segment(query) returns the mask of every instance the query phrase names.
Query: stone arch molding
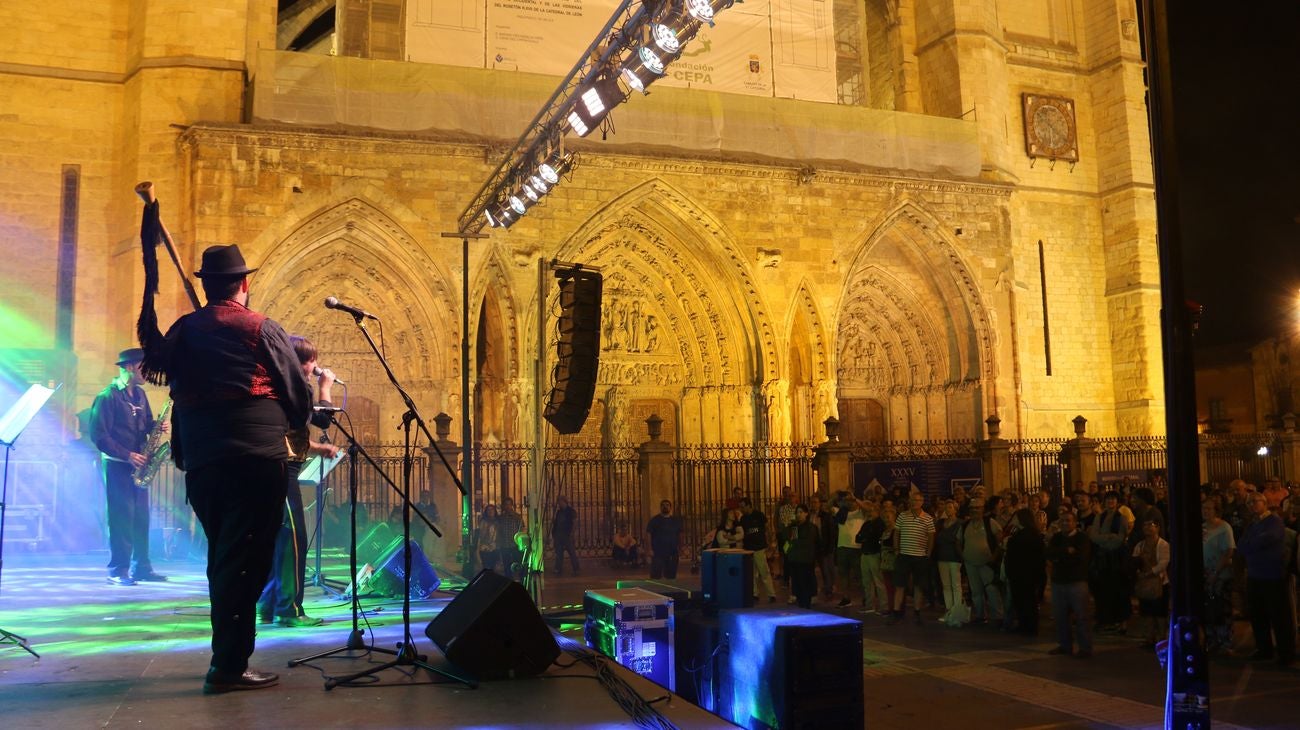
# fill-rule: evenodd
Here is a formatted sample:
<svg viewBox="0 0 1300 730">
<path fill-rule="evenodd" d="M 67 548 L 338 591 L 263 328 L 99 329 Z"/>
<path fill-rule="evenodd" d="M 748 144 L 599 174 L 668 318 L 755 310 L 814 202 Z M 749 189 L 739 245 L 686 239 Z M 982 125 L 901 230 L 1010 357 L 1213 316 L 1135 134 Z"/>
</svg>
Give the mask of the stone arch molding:
<svg viewBox="0 0 1300 730">
<path fill-rule="evenodd" d="M 655 178 L 628 191 L 604 206 L 562 245 L 556 257 L 601 267 L 605 278 L 602 302 L 602 350 L 598 384 L 601 393 L 616 386 L 620 398 L 670 398 L 681 403 L 683 434 L 686 439 L 718 440 L 752 435 L 763 382 L 776 378 L 777 364 L 774 330 L 745 258 L 718 221 L 669 184 Z M 548 312 L 555 309 L 555 292 L 548 299 Z"/>
<path fill-rule="evenodd" d="M 972 273 L 935 218 L 912 201 L 905 201 L 881 217 L 851 263 L 839 308 L 836 342 L 838 387 L 841 397 L 874 398 L 889 410 L 891 436 L 906 438 L 973 434 L 974 421 L 982 411 L 980 388 L 996 376 L 995 343 L 988 310 Z"/>
<path fill-rule="evenodd" d="M 637 185 L 604 205 L 561 246 L 560 259 L 575 260 L 594 253 L 606 258 L 618 258 L 618 249 L 601 242 L 624 233 L 640 242 L 633 251 L 642 262 L 656 268 L 640 280 L 646 284 L 656 276 L 672 281 L 678 294 L 698 303 L 701 309 L 692 317 L 692 331 L 703 335 L 704 320 L 718 328 L 714 335 L 728 338 L 730 346 L 714 350 L 707 346 L 699 352 L 716 352 L 717 363 L 710 360 L 700 361 L 703 376 L 724 373 L 725 382 L 750 384 L 777 377 L 778 365 L 775 330 L 745 256 L 720 221 L 680 190 L 657 177 Z"/>
<path fill-rule="evenodd" d="M 354 197 L 302 217 L 279 241 L 271 244 L 252 283 L 253 303 L 293 332 L 297 330 L 314 340 L 329 363 L 347 362 L 351 367 L 350 387 L 387 406 L 390 387 L 363 337 L 347 314 L 323 309 L 323 298 L 332 295 L 379 316 L 383 327 L 368 322 L 367 328 L 377 340 L 382 333 L 389 361 L 403 383 L 417 399 L 431 399 L 443 410 L 458 392 L 459 370 L 454 356 L 459 339 L 458 302 L 454 301 L 450 279 L 397 221 L 369 201 Z"/>
</svg>

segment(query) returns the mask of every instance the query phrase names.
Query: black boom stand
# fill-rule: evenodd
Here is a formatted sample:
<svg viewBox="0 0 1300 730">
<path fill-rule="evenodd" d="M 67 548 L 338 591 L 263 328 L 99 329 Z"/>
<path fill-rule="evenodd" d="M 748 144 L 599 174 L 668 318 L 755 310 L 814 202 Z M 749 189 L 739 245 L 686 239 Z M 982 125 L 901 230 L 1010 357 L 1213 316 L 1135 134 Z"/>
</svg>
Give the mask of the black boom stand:
<svg viewBox="0 0 1300 730">
<path fill-rule="evenodd" d="M 410 546 L 410 519 L 413 506 L 409 498 L 413 465 L 412 450 L 412 426 L 417 424 L 438 455 L 458 488 L 464 493 L 464 488 L 419 414 L 413 400 L 401 385 L 364 324 L 366 314 L 357 309 L 349 312 L 407 407 L 402 419 L 405 440 L 403 458 L 403 486 L 399 491 L 403 506 L 403 543 L 404 579 L 403 602 L 403 640 L 397 644 L 397 650 L 375 649 L 395 656 L 393 660 L 354 674 L 328 679 L 325 684 L 326 691 L 337 686 L 352 686 L 355 681 L 394 667 L 417 667 L 472 688 L 477 688 L 477 682 L 473 679 L 455 674 L 446 669 L 428 664 L 425 656 L 416 652 L 410 621 L 410 578 L 412 558 Z M 353 612 L 354 628 L 347 647 L 324 653 L 331 654 L 351 649 L 354 642 L 361 643 L 357 623 L 357 593 L 355 562 L 355 486 L 355 460 L 352 472 L 353 507 L 352 528 Z M 417 513 L 439 538 L 440 533 L 417 508 Z M 378 470 L 378 466 L 366 455 L 367 460 Z M 355 440 L 345 432 L 355 448 Z M 363 686 L 375 686 L 368 683 Z"/>
</svg>

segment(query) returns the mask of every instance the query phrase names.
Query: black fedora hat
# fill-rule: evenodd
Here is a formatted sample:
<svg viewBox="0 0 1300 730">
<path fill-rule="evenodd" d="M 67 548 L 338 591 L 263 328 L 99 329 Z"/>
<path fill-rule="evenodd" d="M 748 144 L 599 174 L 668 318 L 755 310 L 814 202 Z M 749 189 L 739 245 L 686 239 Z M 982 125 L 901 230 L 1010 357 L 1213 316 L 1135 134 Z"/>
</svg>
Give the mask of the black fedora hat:
<svg viewBox="0 0 1300 730">
<path fill-rule="evenodd" d="M 203 251 L 200 271 L 195 271 L 195 276 L 200 278 L 209 277 L 242 277 L 257 270 L 247 266 L 237 244 L 211 246 Z"/>
<path fill-rule="evenodd" d="M 144 355 L 142 348 L 128 348 L 120 351 L 116 363 L 120 367 L 128 364 L 142 362 Z"/>
</svg>

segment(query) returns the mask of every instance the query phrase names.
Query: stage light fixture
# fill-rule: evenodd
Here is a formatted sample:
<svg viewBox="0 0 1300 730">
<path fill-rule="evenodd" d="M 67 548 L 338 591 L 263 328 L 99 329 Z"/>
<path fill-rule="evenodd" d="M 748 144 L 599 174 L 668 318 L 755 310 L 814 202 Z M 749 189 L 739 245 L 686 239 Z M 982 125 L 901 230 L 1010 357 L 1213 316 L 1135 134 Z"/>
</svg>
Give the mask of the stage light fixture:
<svg viewBox="0 0 1300 730">
<path fill-rule="evenodd" d="M 681 50 L 681 44 L 677 32 L 664 23 L 658 23 L 653 26 L 652 33 L 653 40 L 656 46 L 666 54 L 674 54 Z"/>
<path fill-rule="evenodd" d="M 664 60 L 648 46 L 642 46 L 639 50 L 637 55 L 642 66 L 649 71 L 657 76 L 664 75 L 666 68 Z"/>
<path fill-rule="evenodd" d="M 574 158 L 573 154 L 565 154 L 559 153 L 546 162 L 538 166 L 538 174 L 544 181 L 553 186 L 558 184 L 561 176 L 567 173 L 574 163 Z"/>
<path fill-rule="evenodd" d="M 516 215 L 521 217 L 526 214 L 529 207 L 531 207 L 531 201 L 527 202 L 516 195 L 511 195 L 508 200 L 509 207 Z"/>
<path fill-rule="evenodd" d="M 567 121 L 571 129 L 580 137 L 585 137 L 591 131 L 585 121 L 576 109 L 569 113 L 567 117 Z"/>
<path fill-rule="evenodd" d="M 551 186 L 549 185 L 537 175 L 533 175 L 528 178 L 527 184 L 531 186 L 539 195 L 543 195 L 549 192 Z"/>
<path fill-rule="evenodd" d="M 711 0 L 686 0 L 686 9 L 688 14 L 697 21 L 708 24 L 711 28 L 714 24 L 713 19 L 715 14 Z"/>
<path fill-rule="evenodd" d="M 590 87 L 580 93 L 567 118 L 570 127 L 579 136 L 585 136 L 598 127 L 615 105 L 623 101 L 624 95 L 616 77 L 606 76 L 595 80 Z"/>
<path fill-rule="evenodd" d="M 536 192 L 528 183 L 524 183 L 521 187 L 521 190 L 526 198 L 534 204 L 540 200 L 540 196 Z"/>
</svg>

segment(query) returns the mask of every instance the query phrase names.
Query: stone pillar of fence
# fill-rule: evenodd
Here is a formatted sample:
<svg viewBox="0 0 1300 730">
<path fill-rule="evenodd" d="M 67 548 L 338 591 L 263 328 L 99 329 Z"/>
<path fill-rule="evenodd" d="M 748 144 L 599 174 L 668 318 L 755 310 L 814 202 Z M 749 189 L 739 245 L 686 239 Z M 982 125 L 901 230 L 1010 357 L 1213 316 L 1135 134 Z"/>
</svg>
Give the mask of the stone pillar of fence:
<svg viewBox="0 0 1300 730">
<path fill-rule="evenodd" d="M 982 464 L 982 480 L 989 495 L 998 494 L 1008 490 L 1011 486 L 1010 443 L 1000 437 L 1000 419 L 995 413 L 985 420 L 987 428 L 988 438 L 977 443 L 977 448 Z"/>
<path fill-rule="evenodd" d="M 1198 434 L 1198 461 L 1200 480 L 1200 484 L 1211 482 L 1208 455 L 1208 449 L 1210 437 L 1205 432 Z"/>
<path fill-rule="evenodd" d="M 814 467 L 817 477 L 817 491 L 824 499 L 828 499 L 835 491 L 852 489 L 852 448 L 838 440 L 839 422 L 834 416 L 830 416 L 823 422 L 826 432 L 827 440 L 814 448 Z"/>
<path fill-rule="evenodd" d="M 638 470 L 641 486 L 642 503 L 648 514 L 657 514 L 661 500 L 667 499 L 675 501 L 675 475 L 673 465 L 674 448 L 661 440 L 662 428 L 662 419 L 652 414 L 646 421 L 650 439 L 641 444 L 638 450 Z M 680 515 L 681 505 L 673 505 Z"/>
<path fill-rule="evenodd" d="M 1281 476 L 1284 481 L 1291 481 L 1300 478 L 1300 432 L 1296 431 L 1297 417 L 1294 413 L 1283 414 L 1283 430 L 1278 436 L 1281 453 Z"/>
<path fill-rule="evenodd" d="M 1066 467 L 1069 483 L 1062 483 L 1063 492 L 1068 495 L 1074 488 L 1074 482 L 1082 481 L 1085 485 L 1097 479 L 1097 441 L 1086 437 L 1086 425 L 1087 419 L 1080 415 L 1072 420 L 1076 436 L 1062 446 L 1061 461 Z"/>
<path fill-rule="evenodd" d="M 424 447 L 427 461 L 429 490 L 431 488 L 438 515 L 436 525 L 443 534 L 441 540 L 428 531 L 421 546 L 431 563 L 452 567 L 461 546 L 461 494 L 448 470 L 438 455 L 438 450 L 455 469 L 461 446 L 448 438 L 452 419 L 447 413 L 439 413 L 434 419 L 437 451 L 431 447 Z M 418 503 L 422 496 L 414 493 L 411 497 L 413 503 Z M 413 515 L 413 524 L 419 520 Z M 426 515 L 433 521 L 434 515 Z"/>
</svg>

